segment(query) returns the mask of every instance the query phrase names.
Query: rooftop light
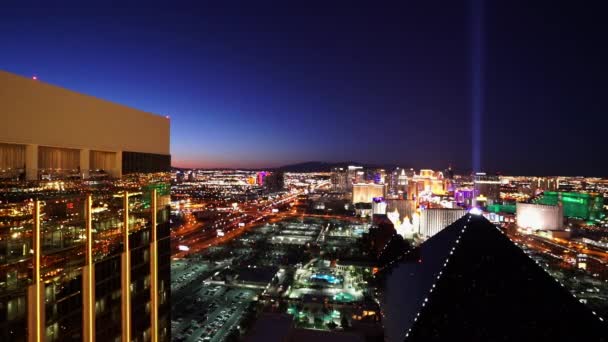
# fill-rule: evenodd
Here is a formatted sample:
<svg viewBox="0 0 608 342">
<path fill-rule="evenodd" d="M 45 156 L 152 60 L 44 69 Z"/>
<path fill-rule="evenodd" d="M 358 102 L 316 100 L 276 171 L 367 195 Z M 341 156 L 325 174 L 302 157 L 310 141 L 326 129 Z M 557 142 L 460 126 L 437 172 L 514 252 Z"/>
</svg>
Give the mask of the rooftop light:
<svg viewBox="0 0 608 342">
<path fill-rule="evenodd" d="M 471 214 L 476 215 L 482 215 L 482 210 L 477 207 L 474 207 L 469 210 L 470 215 Z"/>
</svg>

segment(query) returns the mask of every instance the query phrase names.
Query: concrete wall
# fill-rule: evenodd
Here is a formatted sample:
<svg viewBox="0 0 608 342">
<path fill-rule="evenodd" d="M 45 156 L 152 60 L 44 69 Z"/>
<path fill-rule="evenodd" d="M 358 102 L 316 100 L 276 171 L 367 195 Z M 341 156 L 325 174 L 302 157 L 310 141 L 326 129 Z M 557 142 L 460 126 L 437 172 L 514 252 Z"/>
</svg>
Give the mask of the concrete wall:
<svg viewBox="0 0 608 342">
<path fill-rule="evenodd" d="M 41 146 L 47 146 L 106 151 L 129 151 L 170 155 L 170 123 L 167 118 L 81 94 L 31 79 L 0 71 L 0 142 L 19 144 L 35 144 Z"/>
</svg>

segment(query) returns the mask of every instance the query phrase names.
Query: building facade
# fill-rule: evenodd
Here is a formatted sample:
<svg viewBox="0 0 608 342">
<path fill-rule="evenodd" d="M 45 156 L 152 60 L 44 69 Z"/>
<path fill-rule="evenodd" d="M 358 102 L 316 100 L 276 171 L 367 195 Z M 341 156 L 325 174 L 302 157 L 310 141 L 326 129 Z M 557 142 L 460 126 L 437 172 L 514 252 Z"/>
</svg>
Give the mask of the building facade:
<svg viewBox="0 0 608 342">
<path fill-rule="evenodd" d="M 372 214 L 375 215 L 386 215 L 387 211 L 387 202 L 380 198 L 378 198 L 373 200 L 372 205 Z"/>
<path fill-rule="evenodd" d="M 168 172 L 170 167 L 169 132 L 169 119 L 78 93 L 30 79 L 0 71 L 0 110 L 3 120 L 0 131 L 0 176 L 4 178 L 20 178 L 30 180 L 69 178 L 82 178 L 110 176 L 116 178 L 129 173 L 139 173 Z"/>
<path fill-rule="evenodd" d="M 346 169 L 341 167 L 332 168 L 330 178 L 332 189 L 332 191 L 339 192 L 346 192 L 348 188 L 348 175 Z"/>
<path fill-rule="evenodd" d="M 560 205 L 549 205 L 529 203 L 524 203 L 518 202 L 516 205 L 516 215 L 518 227 L 526 229 L 539 230 L 559 230 L 563 228 L 563 207 Z"/>
<path fill-rule="evenodd" d="M 401 199 L 402 198 L 406 198 L 408 194 L 408 178 L 406 170 L 398 167 L 387 175 L 388 195 L 393 198 Z M 413 174 L 413 171 L 410 172 Z"/>
<path fill-rule="evenodd" d="M 420 211 L 420 225 L 419 232 L 422 237 L 429 238 L 433 236 L 465 215 L 467 210 L 461 209 L 433 208 Z"/>
<path fill-rule="evenodd" d="M 401 219 L 408 218 L 412 218 L 414 213 L 416 212 L 416 201 L 412 200 L 402 199 L 386 199 L 387 207 L 387 211 L 397 211 Z"/>
<path fill-rule="evenodd" d="M 552 205 L 554 206 L 560 204 L 563 206 L 563 213 L 565 217 L 582 219 L 587 220 L 599 220 L 604 218 L 603 201 L 603 197 L 596 193 L 568 192 L 564 192 L 544 191 L 539 197 L 535 199 L 535 202 L 539 204 Z"/>
<path fill-rule="evenodd" d="M 265 179 L 265 183 L 264 185 L 269 192 L 274 192 L 283 191 L 285 187 L 285 182 L 284 180 L 285 176 L 283 172 L 281 171 L 275 171 L 266 175 Z"/>
<path fill-rule="evenodd" d="M 352 203 L 372 203 L 375 198 L 384 197 L 385 195 L 386 186 L 383 184 L 364 183 L 362 184 L 353 184 L 352 191 Z"/>
<path fill-rule="evenodd" d="M 484 173 L 476 173 L 473 178 L 474 182 L 474 194 L 476 202 L 484 202 L 480 205 L 491 205 L 500 200 L 500 180 L 498 176 L 494 175 L 488 175 Z"/>
<path fill-rule="evenodd" d="M 11 74 L 0 72 L 0 112 L 4 119 L 0 134 L 0 341 L 170 341 L 170 251 L 169 217 L 170 187 L 169 122 L 167 118 L 153 115 Z"/>
</svg>

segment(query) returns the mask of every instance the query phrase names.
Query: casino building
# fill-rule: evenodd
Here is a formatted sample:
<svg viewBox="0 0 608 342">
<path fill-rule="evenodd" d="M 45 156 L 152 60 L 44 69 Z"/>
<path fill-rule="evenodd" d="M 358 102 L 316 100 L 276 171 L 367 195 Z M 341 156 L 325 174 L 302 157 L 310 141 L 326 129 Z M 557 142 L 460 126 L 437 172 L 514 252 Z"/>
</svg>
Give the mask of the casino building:
<svg viewBox="0 0 608 342">
<path fill-rule="evenodd" d="M 169 202 L 170 143 L 168 118 L 151 114 L 47 84 L 39 81 L 0 71 L 0 255 L 0 341 L 170 341 L 170 277 Z"/>
<path fill-rule="evenodd" d="M 352 184 L 352 204 L 361 203 L 372 203 L 374 198 L 383 197 L 386 195 L 386 185 L 383 184 L 365 183 Z"/>
</svg>

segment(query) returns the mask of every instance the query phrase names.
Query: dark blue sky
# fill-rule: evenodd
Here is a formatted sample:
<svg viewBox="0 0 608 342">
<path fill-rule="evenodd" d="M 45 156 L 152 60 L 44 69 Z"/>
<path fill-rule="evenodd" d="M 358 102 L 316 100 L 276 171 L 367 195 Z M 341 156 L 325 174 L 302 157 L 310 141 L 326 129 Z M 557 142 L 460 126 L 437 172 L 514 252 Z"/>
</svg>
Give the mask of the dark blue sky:
<svg viewBox="0 0 608 342">
<path fill-rule="evenodd" d="M 177 1 L 180 6 L 158 5 L 151 2 L 132 2 L 126 8 L 122 1 L 98 3 L 53 1 L 54 7 L 45 2 L 4 1 L 0 13 L 0 69 L 28 76 L 35 74 L 43 81 L 148 111 L 171 116 L 173 165 L 180 166 L 224 167 L 267 167 L 312 160 L 398 164 L 413 167 L 444 168 L 450 163 L 463 171 L 471 169 L 472 26 L 471 1 L 411 1 L 387 2 L 381 7 L 375 2 L 296 2 L 289 1 L 271 2 Z M 597 7 L 573 8 L 553 1 L 541 2 L 493 1 L 485 6 L 483 25 L 483 84 L 481 167 L 486 170 L 520 174 L 608 175 L 606 158 L 600 153 L 607 146 L 605 136 L 607 108 L 606 23 Z"/>
</svg>

